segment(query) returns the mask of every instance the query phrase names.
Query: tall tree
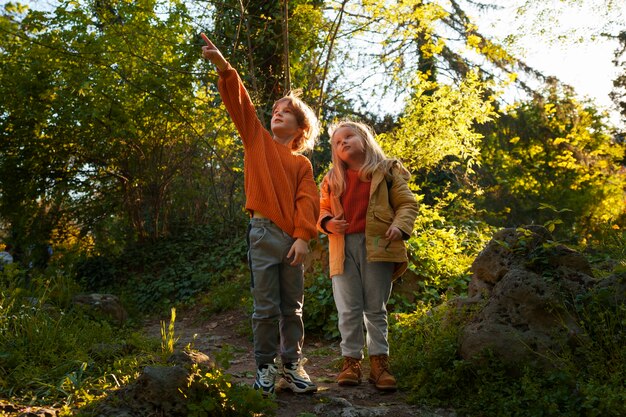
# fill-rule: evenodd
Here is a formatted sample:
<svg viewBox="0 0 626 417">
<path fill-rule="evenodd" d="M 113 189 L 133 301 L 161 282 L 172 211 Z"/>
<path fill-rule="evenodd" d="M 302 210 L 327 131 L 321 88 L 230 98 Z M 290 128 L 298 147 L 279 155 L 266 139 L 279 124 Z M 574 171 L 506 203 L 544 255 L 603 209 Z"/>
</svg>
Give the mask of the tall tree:
<svg viewBox="0 0 626 417">
<path fill-rule="evenodd" d="M 622 31 L 618 36 L 620 45 L 615 52 L 615 59 L 613 61 L 619 72 L 617 77 L 613 82 L 614 88 L 610 95 L 612 99 L 617 106 L 622 116 L 622 121 L 626 126 L 626 31 Z"/>
<path fill-rule="evenodd" d="M 292 88 L 303 90 L 304 99 L 309 102 L 316 97 L 316 80 L 319 76 L 319 69 L 316 61 L 322 37 L 326 30 L 326 22 L 323 16 L 321 7 L 324 2 L 319 0 L 305 0 L 291 1 L 286 9 L 283 1 L 270 2 L 259 0 L 243 2 L 239 0 L 226 0 L 216 9 L 212 17 L 213 24 L 212 37 L 217 45 L 227 54 L 227 58 L 241 74 L 256 104 L 260 117 L 268 124 L 272 104 L 287 93 L 285 89 L 285 81 L 289 76 Z M 285 54 L 285 45 L 289 45 L 288 60 Z M 284 23 L 287 19 L 289 23 L 287 31 Z M 290 66 L 286 67 L 288 61 Z"/>
<path fill-rule="evenodd" d="M 213 146 L 229 134 L 221 127 L 227 122 L 224 112 L 214 106 L 214 94 L 205 89 L 198 102 L 198 45 L 192 42 L 195 32 L 186 8 L 181 1 L 142 0 L 138 2 L 88 0 L 61 2 L 52 13 L 18 10 L 9 5 L 5 9 L 3 28 L 2 90 L 0 123 L 6 140 L 2 140 L 2 167 L 0 214 L 14 229 L 24 221 L 24 206 L 31 204 L 51 212 L 53 207 L 62 208 L 88 232 L 112 222 L 130 226 L 125 238 L 155 238 L 168 233 L 171 219 L 185 219 L 173 202 L 188 201 L 189 189 L 176 189 L 175 184 L 190 184 L 201 173 L 214 168 L 229 171 L 228 157 L 216 152 Z M 196 194 L 205 202 L 185 210 L 206 211 L 209 199 L 217 217 L 225 216 L 222 199 L 211 200 L 207 189 Z M 234 188 L 213 183 L 214 190 Z"/>
</svg>

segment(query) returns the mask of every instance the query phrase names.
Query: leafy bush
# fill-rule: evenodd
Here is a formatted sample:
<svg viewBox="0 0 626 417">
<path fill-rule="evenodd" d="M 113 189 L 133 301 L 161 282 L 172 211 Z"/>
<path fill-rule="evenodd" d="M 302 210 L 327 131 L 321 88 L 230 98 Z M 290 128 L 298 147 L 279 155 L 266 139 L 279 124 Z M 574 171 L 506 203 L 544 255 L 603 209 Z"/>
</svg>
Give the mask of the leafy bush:
<svg viewBox="0 0 626 417">
<path fill-rule="evenodd" d="M 100 255 L 96 255 L 83 260 L 78 264 L 77 271 L 77 280 L 86 290 L 96 290 L 102 288 L 106 288 L 115 285 L 118 273 L 114 260 L 110 257 Z"/>
<path fill-rule="evenodd" d="M 594 268 L 595 275 L 603 277 L 613 272 L 622 272 L 626 271 L 626 228 L 622 227 L 615 223 L 609 223 L 598 227 L 599 231 L 591 238 L 587 240 L 585 250 L 587 256 Z"/>
<path fill-rule="evenodd" d="M 623 169 L 623 158 L 626 150 L 623 143 L 615 139 L 603 113 L 577 100 L 571 90 L 555 82 L 549 82 L 542 93 L 525 102 L 518 103 L 505 111 L 495 123 L 484 125 L 485 135 L 483 142 L 479 182 L 486 193 L 474 200 L 488 212 L 490 224 L 505 226 L 527 224 L 545 224 L 553 213 L 537 210 L 542 204 L 569 209 L 562 217 L 564 227 L 557 230 L 556 237 L 561 240 L 572 238 L 585 239 L 596 234 L 599 226 L 610 220 L 616 221 L 625 216 L 624 189 L 626 174 Z"/>
<path fill-rule="evenodd" d="M 305 289 L 303 315 L 305 330 L 322 334 L 325 338 L 330 339 L 339 337 L 338 322 L 338 318 L 333 296 L 331 279 L 328 275 L 328 271 L 318 262 L 313 265 L 312 270 L 305 275 Z"/>
<path fill-rule="evenodd" d="M 419 292 L 415 294 L 418 299 L 428 303 L 441 301 L 444 294 L 460 295 L 465 293 L 470 279 L 469 269 L 476 256 L 490 238 L 493 230 L 487 225 L 478 221 L 469 220 L 452 222 L 443 217 L 439 205 L 431 206 L 422 203 L 413 236 L 408 240 L 407 245 L 409 256 L 409 268 L 418 278 Z"/>
<path fill-rule="evenodd" d="M 195 366 L 189 380 L 189 387 L 184 392 L 188 399 L 188 417 L 195 417 L 211 416 L 220 417 L 245 417 L 255 415 L 271 416 L 275 415 L 276 406 L 275 402 L 268 398 L 264 398 L 260 392 L 246 385 L 233 385 L 230 381 L 230 376 L 217 369 L 207 372 L 202 371 Z"/>
<path fill-rule="evenodd" d="M 399 383 L 410 392 L 413 401 L 435 406 L 446 406 L 450 399 L 457 396 L 458 385 L 464 383 L 453 369 L 462 365 L 457 355 L 458 339 L 460 328 L 460 323 L 454 323 L 448 320 L 448 313 L 445 307 L 430 310 L 428 305 L 419 303 L 414 313 L 394 314 L 390 316 L 390 345 L 392 365 L 398 377 Z"/>
<path fill-rule="evenodd" d="M 0 294 L 0 382 L 0 395 L 10 398 L 15 402 L 24 402 L 32 404 L 45 404 L 62 403 L 67 407 L 79 405 L 102 395 L 107 390 L 129 380 L 142 366 L 152 360 L 154 349 L 149 342 L 125 329 L 116 329 L 106 322 L 95 321 L 71 308 L 69 301 L 75 288 L 74 277 L 65 275 L 62 271 L 50 268 L 41 274 L 32 271 L 23 271 L 11 265 L 0 273 L 0 281 L 3 285 Z M 29 287 L 20 286 L 25 282 L 24 277 L 28 277 Z"/>
<path fill-rule="evenodd" d="M 471 314 L 461 315 L 455 306 L 445 304 L 435 309 L 423 306 L 414 313 L 393 315 L 394 322 L 390 331 L 392 365 L 403 387 L 409 391 L 410 401 L 431 406 L 452 407 L 461 413 L 481 417 L 502 416 L 530 417 L 543 416 L 575 417 L 586 416 L 626 416 L 626 392 L 623 388 L 623 382 L 626 378 L 626 308 L 624 304 L 608 303 L 602 290 L 576 300 L 580 323 L 584 331 L 577 346 L 564 347 L 564 353 L 555 359 L 555 367 L 550 372 L 528 367 L 519 375 L 510 375 L 504 366 L 486 352 L 487 357 L 482 366 L 463 360 L 458 354 L 458 337 L 463 325 L 471 318 Z"/>
<path fill-rule="evenodd" d="M 245 306 L 252 310 L 252 301 L 250 289 L 250 273 L 246 265 L 241 264 L 238 269 L 233 269 L 223 275 L 217 284 L 213 286 L 204 294 L 197 299 L 197 303 L 203 307 L 202 312 L 210 315 L 218 313 L 241 306 Z"/>
</svg>

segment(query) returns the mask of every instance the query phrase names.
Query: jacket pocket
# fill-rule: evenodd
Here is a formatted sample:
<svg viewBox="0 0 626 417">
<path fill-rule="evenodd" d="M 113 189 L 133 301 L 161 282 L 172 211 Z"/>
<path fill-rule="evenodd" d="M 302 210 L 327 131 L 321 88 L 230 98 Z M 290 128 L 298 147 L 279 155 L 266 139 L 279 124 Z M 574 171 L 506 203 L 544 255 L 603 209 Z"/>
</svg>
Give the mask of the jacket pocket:
<svg viewBox="0 0 626 417">
<path fill-rule="evenodd" d="M 388 225 L 389 225 L 393 222 L 394 216 L 394 212 L 391 210 L 377 209 L 379 210 L 374 210 L 374 217 L 378 220 Z"/>
<path fill-rule="evenodd" d="M 406 249 L 402 241 L 389 241 L 381 237 L 373 238 L 371 252 L 369 257 L 373 261 L 387 261 L 400 262 L 406 260 Z"/>
</svg>

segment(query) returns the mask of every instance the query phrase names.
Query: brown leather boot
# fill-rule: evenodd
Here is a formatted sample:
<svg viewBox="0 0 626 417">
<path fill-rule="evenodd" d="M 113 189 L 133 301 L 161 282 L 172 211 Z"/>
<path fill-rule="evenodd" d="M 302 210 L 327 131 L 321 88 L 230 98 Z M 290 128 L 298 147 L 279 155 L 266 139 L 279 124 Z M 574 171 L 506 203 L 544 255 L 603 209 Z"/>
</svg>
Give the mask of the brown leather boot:
<svg viewBox="0 0 626 417">
<path fill-rule="evenodd" d="M 395 391 L 397 388 L 397 384 L 396 380 L 390 372 L 388 355 L 374 355 L 370 357 L 370 362 L 371 368 L 370 375 L 368 379 L 369 382 L 375 384 L 376 388 L 383 391 Z"/>
<path fill-rule="evenodd" d="M 355 358 L 349 357 L 344 357 L 342 372 L 338 375 L 337 379 L 338 385 L 343 386 L 352 386 L 360 384 L 362 375 L 360 360 Z"/>
</svg>

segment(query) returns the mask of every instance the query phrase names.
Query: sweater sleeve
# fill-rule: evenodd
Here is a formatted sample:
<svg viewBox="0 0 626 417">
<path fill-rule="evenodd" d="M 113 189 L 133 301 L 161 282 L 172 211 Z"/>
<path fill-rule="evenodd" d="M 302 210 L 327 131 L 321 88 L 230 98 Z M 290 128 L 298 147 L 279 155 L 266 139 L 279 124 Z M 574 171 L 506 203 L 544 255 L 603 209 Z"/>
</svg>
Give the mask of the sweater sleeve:
<svg viewBox="0 0 626 417">
<path fill-rule="evenodd" d="M 331 206 L 330 198 L 330 189 L 328 181 L 328 176 L 325 176 L 322 182 L 320 189 L 320 212 L 317 223 L 317 228 L 321 233 L 328 234 L 328 232 L 322 227 L 322 223 L 325 219 L 334 217 Z"/>
<path fill-rule="evenodd" d="M 245 148 L 249 148 L 253 146 L 264 133 L 268 134 L 267 130 L 262 126 L 250 97 L 239 75 L 235 69 L 229 65 L 226 69 L 219 72 L 218 89 L 226 108 L 242 139 Z"/>
<path fill-rule="evenodd" d="M 418 212 L 418 205 L 415 196 L 408 186 L 407 182 L 411 175 L 401 166 L 395 166 L 392 170 L 393 179 L 390 190 L 390 202 L 395 213 L 392 225 L 399 228 L 403 233 L 405 240 L 409 238 L 412 233 Z"/>
<path fill-rule="evenodd" d="M 296 192 L 295 201 L 294 232 L 293 237 L 302 239 L 308 241 L 317 236 L 316 221 L 319 214 L 319 196 L 316 184 L 314 180 L 312 166 L 309 160 L 305 156 L 301 157 L 306 161 L 301 170 L 300 180 Z"/>
</svg>

